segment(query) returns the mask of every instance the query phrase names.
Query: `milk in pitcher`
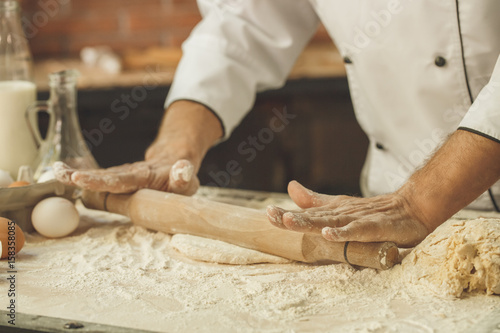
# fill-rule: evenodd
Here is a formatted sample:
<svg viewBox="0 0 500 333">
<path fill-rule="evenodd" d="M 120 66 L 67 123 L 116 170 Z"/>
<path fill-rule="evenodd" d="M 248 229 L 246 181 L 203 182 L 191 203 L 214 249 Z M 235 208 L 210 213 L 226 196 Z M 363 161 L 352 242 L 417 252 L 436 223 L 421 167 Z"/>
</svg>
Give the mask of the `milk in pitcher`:
<svg viewBox="0 0 500 333">
<path fill-rule="evenodd" d="M 30 165 L 36 156 L 37 150 L 33 137 L 28 127 L 25 117 L 26 110 L 36 99 L 36 87 L 34 83 L 26 81 L 0 81 L 0 168 L 9 172 L 13 178 L 17 177 L 17 173 L 20 166 L 25 165 Z"/>
</svg>

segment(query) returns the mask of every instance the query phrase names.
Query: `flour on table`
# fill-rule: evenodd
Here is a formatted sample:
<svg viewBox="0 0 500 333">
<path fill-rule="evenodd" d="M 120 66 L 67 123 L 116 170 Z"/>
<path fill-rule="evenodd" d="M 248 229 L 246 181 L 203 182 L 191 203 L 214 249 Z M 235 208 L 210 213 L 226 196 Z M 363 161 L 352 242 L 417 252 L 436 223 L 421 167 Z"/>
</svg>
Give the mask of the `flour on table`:
<svg viewBox="0 0 500 333">
<path fill-rule="evenodd" d="M 357 270 L 346 264 L 314 265 L 295 262 L 283 265 L 270 264 L 252 265 L 216 265 L 204 262 L 184 260 L 171 245 L 171 236 L 133 225 L 126 217 L 104 212 L 88 210 L 78 205 L 81 216 L 79 228 L 69 237 L 58 239 L 47 239 L 35 233 L 26 235 L 26 244 L 17 257 L 16 304 L 20 313 L 62 318 L 157 332 L 237 332 L 248 333 L 309 332 L 355 333 L 364 332 L 431 332 L 440 333 L 469 331 L 483 332 L 475 328 L 491 310 L 500 307 L 500 297 L 471 292 L 461 299 L 439 297 L 419 284 L 406 283 L 405 273 L 400 264 L 384 272 L 371 269 Z M 0 284 L 0 304 L 8 304 L 8 283 L 5 273 Z M 2 269 L 8 270 L 6 260 Z M 476 216 L 484 216 L 481 211 Z"/>
<path fill-rule="evenodd" d="M 200 261 L 224 264 L 240 265 L 244 265 L 262 263 L 268 263 L 279 264 L 290 263 L 291 261 L 287 259 L 258 251 L 241 247 L 221 241 L 191 235 L 181 234 L 175 234 L 171 240 L 170 245 L 188 258 Z"/>
<path fill-rule="evenodd" d="M 500 219 L 486 219 L 481 218 L 473 220 L 450 220 L 439 227 L 411 252 L 402 262 L 407 282 L 425 285 L 438 294 L 459 297 L 466 291 L 476 291 L 489 294 L 500 294 Z"/>
</svg>

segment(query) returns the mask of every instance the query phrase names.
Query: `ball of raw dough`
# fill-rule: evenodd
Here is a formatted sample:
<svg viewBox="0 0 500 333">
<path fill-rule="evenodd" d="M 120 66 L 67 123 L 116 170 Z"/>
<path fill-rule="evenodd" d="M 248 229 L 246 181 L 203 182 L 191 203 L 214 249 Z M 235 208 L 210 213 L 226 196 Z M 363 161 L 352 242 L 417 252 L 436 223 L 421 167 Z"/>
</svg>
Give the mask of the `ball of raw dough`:
<svg viewBox="0 0 500 333">
<path fill-rule="evenodd" d="M 33 226 L 37 232 L 46 237 L 53 238 L 63 237 L 68 235 L 74 231 L 77 227 L 79 222 L 79 214 L 72 202 L 66 199 L 58 197 L 52 197 L 43 200 L 36 205 L 32 213 L 32 222 Z"/>
<path fill-rule="evenodd" d="M 16 253 L 18 253 L 22 248 L 25 242 L 25 237 L 23 232 L 19 226 L 8 219 L 0 217 L 0 258 L 4 259 L 9 257 L 9 247 L 14 247 Z"/>
<path fill-rule="evenodd" d="M 6 171 L 0 169 L 0 188 L 4 187 L 8 187 L 10 184 L 14 182 L 14 181 L 10 175 L 10 173 Z"/>
<path fill-rule="evenodd" d="M 477 219 L 475 220 L 449 220 L 434 231 L 403 260 L 402 265 L 405 277 L 409 283 L 423 285 L 439 295 L 460 297 L 465 291 L 476 291 L 491 294 L 500 294 L 500 219 Z"/>
</svg>

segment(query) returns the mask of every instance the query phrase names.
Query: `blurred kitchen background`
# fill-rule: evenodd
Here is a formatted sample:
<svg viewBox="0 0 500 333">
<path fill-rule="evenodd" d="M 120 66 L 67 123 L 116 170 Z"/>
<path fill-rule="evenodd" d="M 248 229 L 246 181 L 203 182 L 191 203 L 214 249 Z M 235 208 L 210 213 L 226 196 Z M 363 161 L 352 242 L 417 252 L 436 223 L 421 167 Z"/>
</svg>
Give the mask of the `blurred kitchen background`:
<svg viewBox="0 0 500 333">
<path fill-rule="evenodd" d="M 48 99 L 47 76 L 49 72 L 70 68 L 78 68 L 82 74 L 79 86 L 79 118 L 84 135 L 97 161 L 104 167 L 141 160 L 147 147 L 154 139 L 163 114 L 163 105 L 178 61 L 181 55 L 180 46 L 201 18 L 194 0 L 21 0 L 23 11 L 23 23 L 34 57 L 39 99 Z M 355 120 L 348 90 L 343 61 L 322 26 L 317 32 L 298 61 L 286 85 L 280 89 L 259 94 L 255 105 L 229 140 L 211 149 L 199 173 L 202 184 L 235 188 L 284 192 L 288 181 L 295 179 L 315 190 L 333 194 L 359 194 L 359 177 L 368 142 Z M 118 57 L 122 69 L 118 71 L 113 60 L 105 66 L 83 64 L 80 55 L 82 48 L 106 46 Z M 270 119 L 285 111 L 296 116 L 283 131 L 269 136 Z M 249 143 L 249 136 L 257 137 L 262 137 L 254 158 L 238 152 L 238 146 L 244 142 Z M 234 166 L 233 159 L 241 166 L 241 173 L 229 177 L 228 163 Z M 110 119 L 113 125 L 104 132 L 100 128 L 102 119 Z"/>
</svg>

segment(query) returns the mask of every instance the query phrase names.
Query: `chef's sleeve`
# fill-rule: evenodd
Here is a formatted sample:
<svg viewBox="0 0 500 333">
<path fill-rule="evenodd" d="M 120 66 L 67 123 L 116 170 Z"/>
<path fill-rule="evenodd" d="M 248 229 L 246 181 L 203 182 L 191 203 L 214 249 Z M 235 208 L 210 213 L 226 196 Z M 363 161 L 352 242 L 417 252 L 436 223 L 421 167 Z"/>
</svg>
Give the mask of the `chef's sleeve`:
<svg viewBox="0 0 500 333">
<path fill-rule="evenodd" d="M 462 120 L 459 126 L 460 129 L 467 130 L 488 138 L 500 143 L 500 57 L 499 57 L 490 79 L 488 83 L 483 87 L 478 96 Z"/>
<path fill-rule="evenodd" d="M 226 138 L 254 104 L 256 93 L 267 89 L 277 88 L 283 85 L 297 58 L 317 28 L 319 20 L 308 0 L 198 0 L 198 5 L 203 18 L 182 46 L 183 55 L 178 67 L 166 101 L 165 108 L 177 100 L 190 100 L 203 104 L 215 113 L 222 122 Z"/>
</svg>

